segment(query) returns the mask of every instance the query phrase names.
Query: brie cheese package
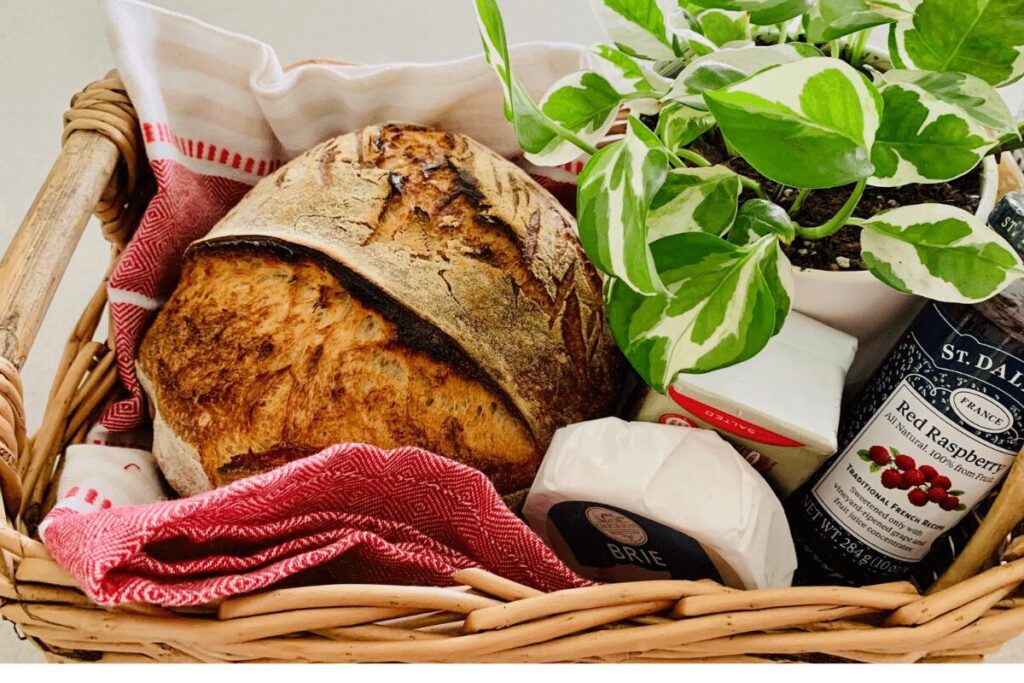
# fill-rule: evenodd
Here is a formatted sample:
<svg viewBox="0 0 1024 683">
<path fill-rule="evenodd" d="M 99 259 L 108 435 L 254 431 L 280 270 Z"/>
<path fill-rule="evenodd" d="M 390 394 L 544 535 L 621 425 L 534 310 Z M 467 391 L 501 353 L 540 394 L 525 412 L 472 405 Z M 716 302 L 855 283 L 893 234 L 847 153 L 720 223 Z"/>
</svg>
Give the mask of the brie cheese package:
<svg viewBox="0 0 1024 683">
<path fill-rule="evenodd" d="M 522 510 L 529 524 L 573 570 L 587 578 L 604 582 L 655 579 L 711 579 L 732 587 L 754 589 L 790 586 L 797 562 L 794 547 L 782 505 L 764 479 L 715 431 L 605 418 L 564 427 L 556 432 Z"/>
<path fill-rule="evenodd" d="M 857 339 L 797 313 L 791 311 L 783 328 L 756 357 L 737 365 L 705 374 L 680 374 L 665 396 L 648 389 L 635 417 L 641 421 L 715 429 L 738 448 L 751 464 L 767 478 L 779 496 L 785 498 L 809 478 L 837 450 L 837 433 L 845 378 L 857 349 Z"/>
</svg>

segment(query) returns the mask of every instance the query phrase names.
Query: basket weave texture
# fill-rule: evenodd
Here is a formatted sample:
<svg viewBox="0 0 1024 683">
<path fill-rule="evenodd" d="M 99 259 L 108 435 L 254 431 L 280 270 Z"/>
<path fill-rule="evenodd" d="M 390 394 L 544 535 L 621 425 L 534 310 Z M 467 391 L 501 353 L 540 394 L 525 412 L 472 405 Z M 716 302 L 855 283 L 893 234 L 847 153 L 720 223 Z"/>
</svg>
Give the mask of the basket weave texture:
<svg viewBox="0 0 1024 683">
<path fill-rule="evenodd" d="M 93 340 L 107 301 L 104 279 L 69 338 L 39 431 L 26 439 L 19 371 L 54 291 L 91 212 L 99 217 L 115 263 L 153 191 L 134 109 L 115 72 L 77 94 L 65 119 L 64 149 L 0 267 L 0 320 L 13 322 L 0 326 L 0 489 L 7 512 L 0 517 L 0 615 L 41 648 L 51 661 L 178 662 L 306 661 L 310 662 L 825 661 L 901 662 L 976 661 L 1024 631 L 1024 538 L 1004 539 L 987 570 L 923 597 L 906 581 L 858 588 L 813 587 L 738 592 L 712 582 L 664 580 L 595 586 L 545 594 L 477 569 L 460 572 L 457 588 L 329 585 L 271 590 L 181 612 L 139 603 L 108 610 L 90 603 L 32 533 L 53 502 L 64 448 L 81 440 L 118 385 L 114 356 L 108 344 Z M 1020 491 L 1004 491 L 999 502 L 1020 505 Z"/>
</svg>

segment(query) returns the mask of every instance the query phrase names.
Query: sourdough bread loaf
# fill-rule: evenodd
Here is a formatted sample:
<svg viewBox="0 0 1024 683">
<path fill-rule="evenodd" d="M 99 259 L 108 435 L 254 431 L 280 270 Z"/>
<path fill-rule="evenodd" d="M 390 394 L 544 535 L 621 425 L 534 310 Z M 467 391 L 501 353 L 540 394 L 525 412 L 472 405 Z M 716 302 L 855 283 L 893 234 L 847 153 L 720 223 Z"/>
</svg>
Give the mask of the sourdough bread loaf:
<svg viewBox="0 0 1024 683">
<path fill-rule="evenodd" d="M 386 447 L 417 445 L 481 469 L 503 493 L 527 487 L 556 428 L 611 413 L 627 368 L 607 330 L 599 279 L 578 245 L 571 216 L 519 168 L 466 137 L 415 126 L 388 124 L 341 136 L 317 146 L 259 183 L 205 238 L 188 248 L 178 288 L 147 330 L 136 364 L 154 416 L 154 451 L 168 480 L 181 494 L 190 495 L 268 469 L 336 442 L 355 441 Z"/>
</svg>

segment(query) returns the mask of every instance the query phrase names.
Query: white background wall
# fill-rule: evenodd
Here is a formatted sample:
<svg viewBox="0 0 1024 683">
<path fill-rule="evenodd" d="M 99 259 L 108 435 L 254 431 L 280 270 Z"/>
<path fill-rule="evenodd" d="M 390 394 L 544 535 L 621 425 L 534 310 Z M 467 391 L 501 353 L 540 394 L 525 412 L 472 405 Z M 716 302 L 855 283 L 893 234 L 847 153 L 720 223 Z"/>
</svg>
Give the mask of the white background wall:
<svg viewBox="0 0 1024 683">
<path fill-rule="evenodd" d="M 112 66 L 98 9 L 94 0 L 0 0 L 0 248 L 6 247 L 59 150 L 62 114 L 71 95 L 90 81 L 101 77 Z M 195 0 L 155 0 L 157 4 L 261 40 L 275 47 L 283 63 L 310 57 L 329 57 L 361 62 L 425 61 L 448 59 L 480 51 L 471 0 Z M 88 229 L 59 290 L 23 372 L 30 428 L 35 428 L 65 339 L 108 264 L 106 247 L 95 224 Z M 508 35 L 512 42 L 543 40 L 588 44 L 600 39 L 600 30 L 584 0 L 503 0 Z M 0 662 L 42 661 L 35 649 L 16 641 L 9 623 L 0 623 Z M 1024 662 L 1024 638 L 993 659 Z"/>
</svg>

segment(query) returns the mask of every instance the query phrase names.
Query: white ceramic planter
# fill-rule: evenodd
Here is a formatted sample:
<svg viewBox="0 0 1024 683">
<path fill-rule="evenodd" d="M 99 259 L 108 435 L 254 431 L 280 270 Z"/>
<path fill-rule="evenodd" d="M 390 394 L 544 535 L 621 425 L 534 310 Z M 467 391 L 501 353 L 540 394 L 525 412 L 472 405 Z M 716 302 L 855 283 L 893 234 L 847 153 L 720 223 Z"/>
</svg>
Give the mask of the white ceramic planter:
<svg viewBox="0 0 1024 683">
<path fill-rule="evenodd" d="M 859 343 L 858 352 L 847 378 L 847 387 L 858 385 L 867 379 L 905 330 L 925 302 L 919 297 L 905 295 L 883 284 L 867 271 L 826 271 L 807 269 L 794 269 L 796 282 L 794 310 L 856 337 Z M 977 215 L 985 219 L 994 208 L 998 189 L 998 172 L 995 160 L 990 156 L 983 161 L 981 197 Z"/>
</svg>

